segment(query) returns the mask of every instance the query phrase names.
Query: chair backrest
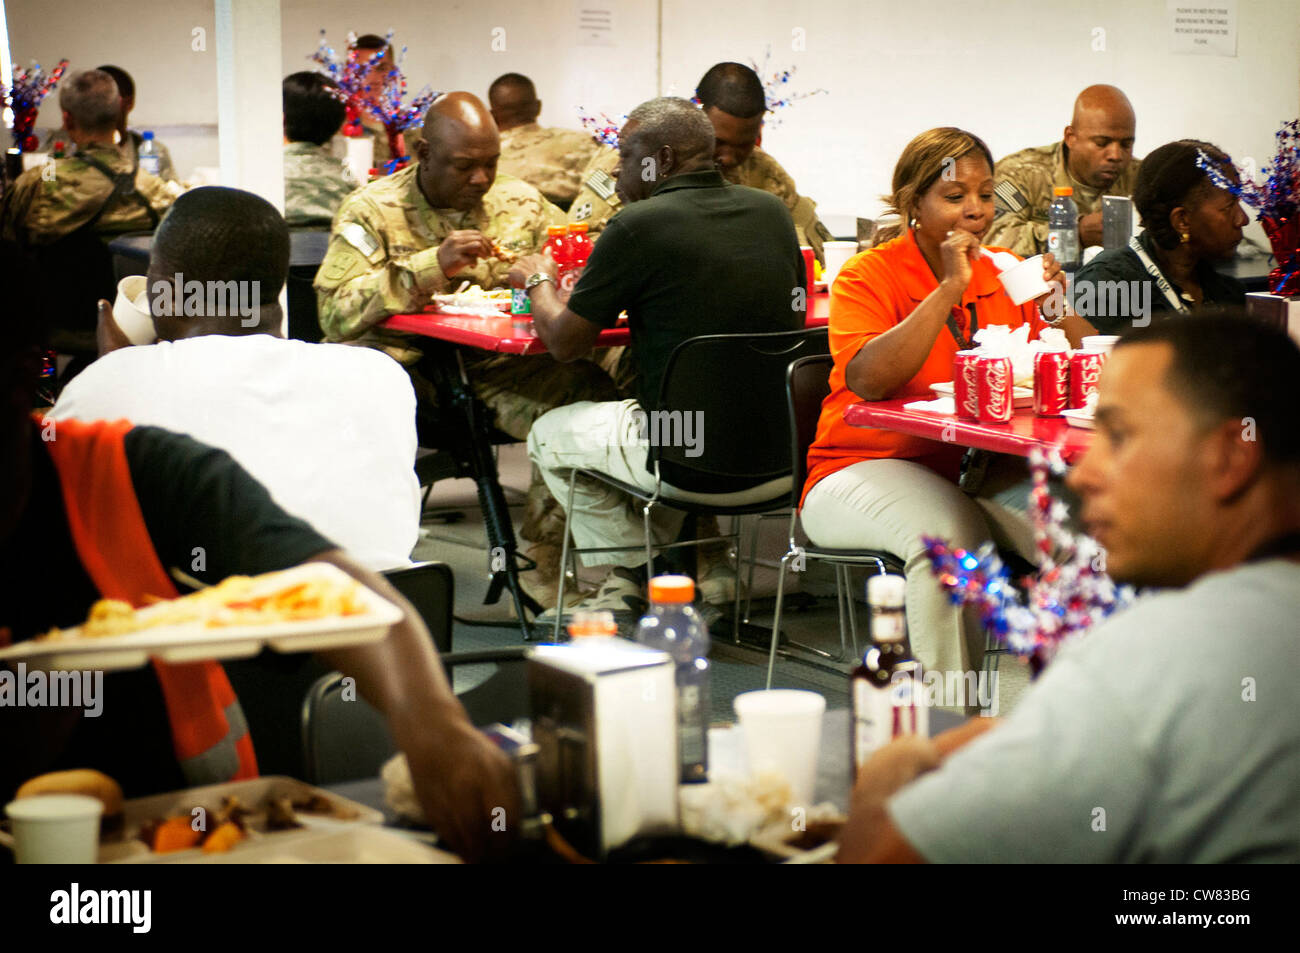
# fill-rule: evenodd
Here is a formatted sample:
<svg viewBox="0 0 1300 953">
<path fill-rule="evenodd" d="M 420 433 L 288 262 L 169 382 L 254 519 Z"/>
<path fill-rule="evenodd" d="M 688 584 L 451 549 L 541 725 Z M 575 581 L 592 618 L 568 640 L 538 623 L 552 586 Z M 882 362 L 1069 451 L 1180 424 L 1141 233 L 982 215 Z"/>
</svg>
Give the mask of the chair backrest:
<svg viewBox="0 0 1300 953">
<path fill-rule="evenodd" d="M 792 507 L 797 508 L 807 476 L 807 454 L 815 436 L 823 402 L 830 393 L 829 377 L 833 366 L 833 359 L 828 353 L 797 359 L 788 366 L 786 384 L 788 423 L 790 434 L 790 451 L 793 463 Z"/>
<path fill-rule="evenodd" d="M 397 751 L 383 716 L 350 688 L 346 694 L 343 674 L 334 671 L 320 678 L 308 692 L 301 708 L 301 732 L 303 776 L 310 783 L 318 785 L 375 777 L 385 761 Z M 529 715 L 525 646 L 444 654 L 441 663 L 451 679 L 458 667 L 474 665 L 495 665 L 495 670 L 485 681 L 458 695 L 473 724 L 483 726 L 499 722 L 509 724 Z"/>
<path fill-rule="evenodd" d="M 651 441 L 651 459 L 658 461 L 662 480 L 678 488 L 701 493 L 723 493 L 746 489 L 790 474 L 789 437 L 783 382 L 789 362 L 804 356 L 829 353 L 828 333 L 825 327 L 761 334 L 706 335 L 687 340 L 676 347 L 666 366 L 658 410 L 647 413 L 647 428 Z"/>
<path fill-rule="evenodd" d="M 439 654 L 446 654 L 452 650 L 454 596 L 454 577 L 450 567 L 441 562 L 426 562 L 409 567 L 385 571 L 382 575 L 415 607 L 431 634 Z"/>
</svg>

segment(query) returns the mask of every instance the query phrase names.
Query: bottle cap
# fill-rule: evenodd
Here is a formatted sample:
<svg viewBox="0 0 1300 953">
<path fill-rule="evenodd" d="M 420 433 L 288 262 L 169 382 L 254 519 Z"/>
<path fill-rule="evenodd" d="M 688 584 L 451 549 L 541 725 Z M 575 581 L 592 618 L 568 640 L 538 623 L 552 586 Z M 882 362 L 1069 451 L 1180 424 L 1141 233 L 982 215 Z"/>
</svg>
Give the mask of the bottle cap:
<svg viewBox="0 0 1300 953">
<path fill-rule="evenodd" d="M 588 223 L 584 222 L 575 223 L 568 226 L 569 232 L 573 234 L 586 234 L 589 229 Z"/>
<path fill-rule="evenodd" d="M 145 140 L 152 140 L 154 137 L 154 132 L 146 130 L 142 132 L 142 138 Z"/>
<path fill-rule="evenodd" d="M 694 582 L 689 577 L 682 575 L 662 575 L 651 579 L 649 583 L 649 598 L 651 603 L 690 603 L 694 598 Z"/>
<path fill-rule="evenodd" d="M 617 626 L 614 620 L 613 613 L 607 610 L 576 610 L 566 628 L 570 637 L 575 639 L 590 636 L 617 636 Z"/>
<path fill-rule="evenodd" d="M 547 231 L 548 237 L 555 237 L 564 236 L 566 233 L 566 226 L 562 225 L 554 225 L 548 226 Z"/>
<path fill-rule="evenodd" d="M 1065 186 L 1063 187 L 1054 187 L 1054 196 L 1072 196 L 1073 192 L 1073 187 Z"/>
<path fill-rule="evenodd" d="M 867 598 L 868 604 L 875 607 L 890 608 L 898 608 L 904 606 L 905 592 L 905 578 L 899 575 L 888 574 L 870 576 L 867 581 Z"/>
</svg>

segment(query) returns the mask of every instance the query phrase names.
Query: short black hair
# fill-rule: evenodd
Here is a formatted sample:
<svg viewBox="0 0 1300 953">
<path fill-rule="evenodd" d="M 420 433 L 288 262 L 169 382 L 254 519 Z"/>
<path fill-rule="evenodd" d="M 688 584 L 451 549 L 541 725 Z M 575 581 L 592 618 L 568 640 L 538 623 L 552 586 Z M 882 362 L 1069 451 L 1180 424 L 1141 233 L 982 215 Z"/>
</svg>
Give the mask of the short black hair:
<svg viewBox="0 0 1300 953">
<path fill-rule="evenodd" d="M 489 88 L 489 99 L 494 91 L 502 87 L 510 86 L 525 89 L 531 98 L 536 99 L 535 86 L 529 77 L 516 72 L 510 72 L 497 77 L 491 84 Z"/>
<path fill-rule="evenodd" d="M 319 73 L 304 71 L 289 75 L 282 81 L 282 95 L 285 135 L 292 142 L 308 142 L 321 146 L 338 131 L 346 117 L 346 105 L 332 92 L 338 86 L 334 80 Z"/>
<path fill-rule="evenodd" d="M 1164 384 L 1190 409 L 1215 422 L 1254 420 L 1256 439 L 1261 442 L 1264 458 L 1275 464 L 1300 464 L 1300 418 L 1294 407 L 1296 385 L 1300 382 L 1300 349 L 1285 331 L 1246 314 L 1240 307 L 1187 316 L 1128 330 L 1115 345 L 1117 349 L 1141 344 L 1166 343 L 1174 353 Z"/>
<path fill-rule="evenodd" d="M 356 39 L 353 48 L 367 50 L 376 50 L 384 48 L 389 43 L 384 38 L 374 34 L 364 34 Z"/>
<path fill-rule="evenodd" d="M 151 271 L 156 267 L 164 273 L 181 272 L 186 281 L 195 280 L 202 282 L 259 281 L 259 304 L 275 303 L 286 280 L 289 263 L 289 233 L 284 218 L 273 205 L 253 193 L 228 187 L 210 186 L 191 190 L 178 197 L 158 226 L 151 251 Z"/>
<path fill-rule="evenodd" d="M 700 80 L 695 94 L 704 110 L 712 107 L 737 118 L 747 119 L 762 115 L 767 109 L 766 94 L 761 80 L 752 68 L 734 62 L 723 62 L 711 67 Z"/>
<path fill-rule="evenodd" d="M 119 67 L 111 65 L 98 66 L 99 71 L 107 73 L 113 78 L 118 88 L 119 94 L 123 97 L 130 97 L 135 95 L 135 85 L 131 76 L 124 70 Z"/>
<path fill-rule="evenodd" d="M 1203 152 L 1228 180 L 1237 181 L 1237 174 L 1228 156 L 1216 146 L 1207 142 L 1187 139 L 1165 144 L 1152 151 L 1142 161 L 1132 194 L 1132 200 L 1140 215 L 1142 224 L 1162 249 L 1174 249 L 1182 241 L 1169 221 L 1172 210 L 1201 198 L 1194 193 L 1202 192 L 1207 197 L 1215 188 L 1206 172 L 1198 164 L 1198 155 Z"/>
</svg>

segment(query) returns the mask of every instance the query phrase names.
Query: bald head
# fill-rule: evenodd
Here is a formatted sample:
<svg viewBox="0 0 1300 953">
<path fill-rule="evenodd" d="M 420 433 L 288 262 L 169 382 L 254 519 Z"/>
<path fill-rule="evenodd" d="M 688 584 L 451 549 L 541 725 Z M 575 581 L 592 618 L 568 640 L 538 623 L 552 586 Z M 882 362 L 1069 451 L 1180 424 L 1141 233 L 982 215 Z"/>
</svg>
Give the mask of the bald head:
<svg viewBox="0 0 1300 953">
<path fill-rule="evenodd" d="M 477 207 L 495 179 L 500 146 L 497 126 L 486 106 L 470 92 L 458 91 L 444 94 L 434 101 L 425 116 L 422 138 L 415 147 L 418 161 L 417 182 L 425 198 L 434 208 L 469 211 Z"/>
<path fill-rule="evenodd" d="M 1118 87 L 1100 84 L 1085 88 L 1075 100 L 1071 123 L 1065 128 L 1063 140 L 1068 152 L 1069 171 L 1075 179 L 1093 188 L 1108 189 L 1132 160 L 1136 121 L 1134 111 L 1126 95 Z"/>
</svg>

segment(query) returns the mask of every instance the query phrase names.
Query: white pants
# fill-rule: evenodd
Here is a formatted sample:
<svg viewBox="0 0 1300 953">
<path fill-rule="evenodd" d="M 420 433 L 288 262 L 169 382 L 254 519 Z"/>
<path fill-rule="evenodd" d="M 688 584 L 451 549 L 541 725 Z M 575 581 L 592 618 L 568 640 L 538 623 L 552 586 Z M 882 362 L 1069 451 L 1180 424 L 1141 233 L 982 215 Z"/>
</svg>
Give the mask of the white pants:
<svg viewBox="0 0 1300 953">
<path fill-rule="evenodd" d="M 570 475 L 574 469 L 598 471 L 651 493 L 655 487 L 655 476 L 645 467 L 650 440 L 663 436 L 657 427 L 646 428 L 646 418 L 635 399 L 611 402 L 583 401 L 549 411 L 533 422 L 527 441 L 529 456 L 540 470 L 547 487 L 562 507 L 567 505 Z M 626 552 L 582 556 L 584 565 L 611 564 L 632 568 L 645 564 L 645 533 L 641 501 L 603 482 L 579 475 L 575 483 L 569 530 L 578 549 L 628 547 Z M 661 498 L 722 506 L 736 506 L 772 498 L 790 490 L 790 480 L 787 476 L 735 494 L 698 494 L 661 484 Z M 680 533 L 684 512 L 661 503 L 651 510 L 651 533 L 655 544 L 670 543 Z M 700 442 L 699 453 L 707 454 L 699 427 L 691 431 Z M 695 445 L 686 443 L 689 456 Z"/>
<path fill-rule="evenodd" d="M 844 468 L 819 481 L 807 495 L 801 514 L 803 530 L 814 544 L 828 548 L 866 548 L 892 552 L 904 561 L 906 577 L 906 611 L 909 636 L 914 653 L 926 668 L 942 672 L 976 671 L 982 663 L 986 636 L 976 611 L 955 606 L 935 578 L 921 540 L 922 534 L 945 538 L 954 547 L 973 551 L 990 539 L 1000 548 L 1014 550 L 1032 562 L 1034 549 L 1032 530 L 1026 516 L 1029 483 L 1024 459 L 996 456 L 978 497 L 970 497 L 951 481 L 920 464 L 904 459 L 867 460 Z"/>
</svg>

